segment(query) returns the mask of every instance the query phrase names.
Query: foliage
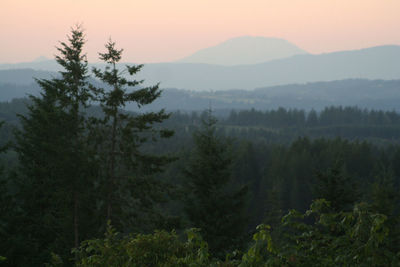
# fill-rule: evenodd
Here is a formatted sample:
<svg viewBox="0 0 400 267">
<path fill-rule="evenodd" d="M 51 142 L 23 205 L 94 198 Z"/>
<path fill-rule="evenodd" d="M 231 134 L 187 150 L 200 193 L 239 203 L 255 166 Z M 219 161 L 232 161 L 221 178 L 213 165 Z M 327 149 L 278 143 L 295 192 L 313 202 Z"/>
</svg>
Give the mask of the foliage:
<svg viewBox="0 0 400 267">
<path fill-rule="evenodd" d="M 379 175 L 375 176 L 371 186 L 371 205 L 374 211 L 384 214 L 390 217 L 394 216 L 396 211 L 396 202 L 397 204 L 400 196 L 395 185 L 395 179 L 394 174 L 392 171 L 384 169 Z"/>
<path fill-rule="evenodd" d="M 90 199 L 94 175 L 94 169 L 93 155 L 88 145 L 85 126 L 86 118 L 83 108 L 87 107 L 93 98 L 93 91 L 89 88 L 87 78 L 87 61 L 82 49 L 85 42 L 83 30 L 78 26 L 72 30 L 67 43 L 61 42 L 61 46 L 58 50 L 60 55 L 55 58 L 64 70 L 60 72 L 60 77 L 49 80 L 36 80 L 42 89 L 40 97 L 31 96 L 31 103 L 28 107 L 28 115 L 20 115 L 21 129 L 17 131 L 15 149 L 18 154 L 20 164 L 19 169 L 19 183 L 17 196 L 21 210 L 21 214 L 18 220 L 18 233 L 26 238 L 25 246 L 20 253 L 25 253 L 31 265 L 38 265 L 44 262 L 52 250 L 66 258 L 70 257 L 70 247 L 79 245 L 80 240 L 90 237 L 94 232 L 91 224 L 94 201 Z M 25 260 L 18 257 L 17 261 Z"/>
<path fill-rule="evenodd" d="M 4 166 L 0 165 L 0 237 L 5 238 L 3 237 L 7 237 L 7 232 L 8 228 L 9 218 L 7 218 L 7 213 L 9 216 L 11 206 L 9 192 L 8 194 L 7 181 L 4 176 L 4 172 L 3 167 Z M 4 249 L 2 244 L 0 247 L 0 260 L 0 264 L 5 261 L 8 259 L 7 258 L 1 255 L 5 252 L 1 249 Z M 5 152 L 8 148 L 8 145 L 3 145 L 5 146 L 0 146 L 0 154 Z M 4 122 L 0 122 L 0 130 L 2 126 L 3 126 Z"/>
<path fill-rule="evenodd" d="M 110 226 L 108 226 L 104 239 L 96 239 L 83 242 L 79 248 L 74 250 L 79 259 L 76 266 L 172 266 L 210 266 L 210 262 L 207 243 L 204 242 L 196 229 L 187 230 L 187 240 L 183 242 L 174 231 L 170 232 L 162 231 L 156 231 L 152 234 L 123 235 L 117 232 Z"/>
<path fill-rule="evenodd" d="M 221 254 L 239 247 L 243 242 L 242 238 L 244 233 L 246 220 L 244 213 L 246 200 L 247 187 L 242 187 L 238 189 L 234 188 L 231 180 L 232 176 L 232 171 L 231 167 L 233 159 L 230 153 L 228 144 L 219 139 L 215 133 L 215 126 L 216 120 L 211 115 L 210 110 L 203 121 L 202 128 L 194 134 L 195 148 L 190 162 L 185 170 L 187 195 L 185 203 L 185 210 L 191 223 L 196 227 L 201 229 L 202 235 L 209 244 L 210 248 L 214 255 Z"/>
<path fill-rule="evenodd" d="M 258 226 L 258 231 L 253 237 L 254 243 L 243 257 L 241 266 L 369 266 L 397 266 L 400 262 L 400 255 L 397 249 L 389 246 L 388 239 L 390 232 L 386 224 L 387 216 L 377 213 L 371 212 L 367 204 L 363 203 L 357 204 L 351 212 L 334 212 L 327 200 L 321 199 L 313 202 L 309 210 L 302 214 L 293 210 L 283 217 L 281 226 L 285 234 L 278 240 L 273 240 L 271 233 L 273 229 L 265 225 Z M 305 220 L 314 221 L 306 224 Z"/>
<path fill-rule="evenodd" d="M 351 208 L 358 197 L 357 188 L 354 182 L 345 171 L 344 166 L 340 162 L 336 162 L 333 168 L 329 168 L 329 169 L 323 172 L 317 172 L 316 177 L 316 182 L 314 188 L 314 195 L 316 198 L 325 199 L 330 202 L 332 209 L 336 211 L 343 211 L 347 210 Z"/>
<path fill-rule="evenodd" d="M 400 262 L 400 254 L 397 247 L 391 247 L 388 241 L 388 237 L 393 229 L 388 228 L 386 216 L 372 211 L 366 203 L 360 203 L 355 205 L 352 211 L 346 212 L 336 212 L 332 210 L 329 202 L 323 199 L 314 201 L 305 213 L 292 210 L 282 217 L 280 227 L 284 229 L 276 239 L 272 233 L 277 230 L 267 225 L 259 225 L 253 237 L 253 242 L 246 252 L 238 259 L 232 259 L 230 254 L 226 254 L 223 261 L 211 258 L 208 249 L 208 244 L 202 239 L 197 228 L 186 231 L 187 239 L 183 242 L 175 232 L 156 231 L 152 234 L 125 235 L 118 233 L 109 225 L 104 238 L 85 241 L 79 248 L 73 250 L 79 260 L 76 266 L 238 266 L 242 267 L 253 266 L 398 266 Z"/>
<path fill-rule="evenodd" d="M 14 147 L 20 163 L 12 199 L 16 201 L 12 218 L 7 218 L 7 224 L 12 225 L 6 230 L 13 232 L 5 246 L 10 257 L 9 262 L 16 265 L 40 265 L 49 260 L 51 253 L 55 253 L 67 263 L 71 263 L 70 248 L 79 244 L 81 240 L 95 237 L 104 226 L 106 219 L 112 219 L 115 225 L 122 226 L 124 231 L 145 231 L 161 225 L 169 225 L 160 213 L 154 213 L 154 204 L 163 201 L 168 187 L 152 176 L 171 160 L 167 157 L 141 152 L 141 144 L 154 141 L 159 137 L 163 138 L 171 136 L 172 132 L 156 125 L 170 116 L 164 110 L 133 115 L 120 110 L 128 103 L 135 102 L 139 107 L 150 103 L 160 96 L 161 92 L 157 86 L 137 88 L 143 81 L 127 81 L 114 65 L 120 60 L 121 51 L 115 49 L 111 40 L 106 46 L 108 51 L 100 56 L 108 65 L 103 73 L 95 68 L 94 74 L 107 85 L 111 87 L 111 91 L 96 87 L 89 83 L 88 64 L 83 49 L 85 42 L 84 32 L 79 25 L 72 29 L 68 42 L 61 42 L 56 59 L 63 69 L 58 76 L 49 80 L 41 79 L 37 81 L 42 90 L 40 96 L 30 96 L 27 114 L 19 115 L 21 127 L 16 132 L 16 143 Z M 96 101 L 100 102 L 103 113 L 95 117 L 88 114 L 90 105 Z M 134 75 L 141 69 L 142 65 L 125 67 L 129 74 Z M 128 92 L 126 87 L 132 87 L 134 91 Z M 23 254 L 27 257 L 17 257 Z M 5 188 L 8 194 L 9 188 Z"/>
<path fill-rule="evenodd" d="M 143 152 L 141 146 L 145 143 L 153 142 L 160 138 L 166 138 L 172 135 L 172 131 L 160 127 L 160 123 L 170 116 L 165 111 L 151 112 L 135 114 L 126 112 L 122 110 L 126 105 L 135 104 L 140 108 L 151 103 L 162 94 L 158 84 L 150 87 L 141 87 L 142 81 L 125 79 L 127 73 L 131 76 L 136 75 L 144 65 L 127 66 L 121 70 L 117 68 L 117 63 L 121 60 L 122 50 L 115 49 L 115 43 L 110 40 L 105 46 L 107 52 L 99 54 L 100 59 L 106 63 L 104 72 L 94 67 L 93 72 L 104 84 L 104 88 L 96 88 L 103 115 L 100 119 L 93 119 L 95 125 L 91 130 L 99 158 L 99 178 L 97 182 L 100 191 L 99 198 L 100 208 L 103 212 L 104 223 L 109 219 L 115 227 L 120 227 L 125 231 L 140 231 L 149 230 L 159 214 L 154 214 L 154 206 L 163 200 L 163 196 L 168 186 L 154 179 L 154 174 L 161 171 L 164 165 L 170 162 L 171 158 L 161 155 L 157 155 Z M 140 221 L 147 216 L 150 216 L 151 220 Z"/>
</svg>

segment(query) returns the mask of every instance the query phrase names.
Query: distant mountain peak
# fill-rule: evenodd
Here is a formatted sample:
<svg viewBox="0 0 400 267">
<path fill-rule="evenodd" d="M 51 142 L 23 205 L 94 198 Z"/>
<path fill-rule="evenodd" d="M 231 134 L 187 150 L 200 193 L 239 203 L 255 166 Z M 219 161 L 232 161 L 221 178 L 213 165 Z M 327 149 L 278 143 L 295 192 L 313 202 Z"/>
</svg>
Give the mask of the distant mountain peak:
<svg viewBox="0 0 400 267">
<path fill-rule="evenodd" d="M 50 60 L 51 59 L 46 58 L 48 57 L 42 56 L 40 56 L 38 57 L 32 61 L 35 62 L 42 62 Z"/>
<path fill-rule="evenodd" d="M 305 50 L 300 49 L 300 48 L 284 39 L 255 36 L 242 36 L 230 39 L 215 46 L 209 47 L 198 51 L 193 54 L 178 61 L 184 63 L 200 63 L 222 65 L 231 66 L 235 65 L 254 64 L 262 63 L 273 60 L 285 58 L 300 54 L 308 54 Z"/>
</svg>

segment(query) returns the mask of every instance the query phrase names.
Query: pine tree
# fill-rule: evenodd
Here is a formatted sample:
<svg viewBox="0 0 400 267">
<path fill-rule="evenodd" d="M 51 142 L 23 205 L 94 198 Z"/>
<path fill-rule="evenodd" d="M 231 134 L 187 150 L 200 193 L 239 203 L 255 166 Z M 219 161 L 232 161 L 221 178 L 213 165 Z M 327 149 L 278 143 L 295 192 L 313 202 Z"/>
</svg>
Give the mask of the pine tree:
<svg viewBox="0 0 400 267">
<path fill-rule="evenodd" d="M 123 50 L 115 49 L 115 43 L 110 39 L 106 45 L 106 53 L 99 53 L 100 59 L 107 64 L 104 72 L 94 67 L 93 72 L 106 86 L 106 88 L 99 88 L 99 100 L 105 117 L 97 122 L 98 148 L 102 156 L 102 163 L 103 187 L 105 214 L 106 221 L 110 220 L 115 227 L 124 227 L 124 231 L 128 229 L 143 230 L 144 223 L 140 226 L 140 220 L 151 214 L 153 207 L 159 200 L 163 186 L 153 178 L 153 174 L 161 171 L 163 166 L 170 161 L 169 157 L 144 153 L 140 146 L 149 141 L 155 141 L 159 138 L 166 138 L 171 136 L 174 132 L 161 128 L 155 124 L 160 123 L 171 115 L 163 111 L 134 114 L 122 111 L 127 104 L 136 104 L 139 108 L 151 103 L 161 95 L 161 91 L 158 85 L 147 87 L 141 87 L 143 81 L 129 80 L 123 75 L 127 73 L 131 76 L 137 74 L 144 65 L 126 66 L 124 70 L 117 69 Z"/>
<path fill-rule="evenodd" d="M 93 202 L 85 199 L 89 194 L 95 170 L 88 147 L 85 127 L 86 121 L 84 110 L 93 97 L 93 93 L 87 83 L 87 61 L 82 49 L 85 42 L 83 30 L 78 26 L 73 28 L 67 43 L 61 42 L 61 47 L 57 49 L 61 55 L 56 57 L 56 61 L 64 68 L 59 77 L 48 80 L 36 80 L 42 89 L 41 95 L 37 97 L 31 96 L 32 103 L 29 107 L 28 116 L 20 116 L 22 128 L 16 135 L 17 142 L 16 149 L 21 163 L 20 170 L 22 178 L 19 198 L 23 200 L 22 207 L 25 213 L 24 219 L 27 225 L 21 231 L 27 233 L 27 244 L 31 243 L 32 263 L 35 266 L 34 259 L 39 259 L 37 264 L 43 263 L 43 259 L 48 257 L 50 250 L 69 258 L 71 246 L 78 247 L 81 239 L 91 237 L 86 230 L 91 230 L 89 224 L 92 210 L 89 206 Z"/>
<path fill-rule="evenodd" d="M 239 247 L 243 238 L 246 223 L 246 219 L 244 215 L 247 191 L 247 187 L 235 188 L 231 181 L 232 173 L 231 171 L 233 159 L 230 153 L 228 143 L 216 136 L 215 129 L 216 119 L 211 116 L 211 111 L 208 111 L 207 117 L 202 123 L 202 128 L 194 134 L 195 147 L 192 158 L 185 171 L 187 196 L 185 203 L 185 210 L 187 215 L 193 226 L 201 229 L 202 235 L 208 243 L 211 251 L 214 255 L 219 256 L 225 252 Z"/>
</svg>

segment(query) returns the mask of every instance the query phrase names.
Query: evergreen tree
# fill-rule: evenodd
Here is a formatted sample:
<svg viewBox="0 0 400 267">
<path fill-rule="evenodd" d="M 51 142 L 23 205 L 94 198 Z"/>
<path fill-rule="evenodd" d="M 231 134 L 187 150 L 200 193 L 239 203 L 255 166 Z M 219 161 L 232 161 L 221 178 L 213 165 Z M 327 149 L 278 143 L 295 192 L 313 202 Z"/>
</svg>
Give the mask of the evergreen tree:
<svg viewBox="0 0 400 267">
<path fill-rule="evenodd" d="M 144 65 L 127 66 L 121 70 L 116 67 L 124 50 L 115 49 L 115 43 L 110 40 L 106 45 L 106 53 L 100 53 L 100 59 L 107 64 L 104 72 L 94 67 L 93 72 L 107 87 L 98 89 L 99 98 L 104 115 L 103 119 L 97 121 L 96 132 L 98 149 L 101 155 L 102 192 L 105 196 L 102 207 L 104 211 L 106 220 L 110 220 L 115 227 L 123 227 L 125 231 L 131 230 L 141 231 L 150 225 L 150 221 L 140 222 L 149 215 L 152 222 L 159 220 L 153 212 L 154 205 L 162 199 L 162 194 L 166 187 L 154 178 L 154 174 L 162 170 L 163 166 L 171 160 L 169 157 L 144 153 L 140 146 L 149 141 L 155 141 L 159 138 L 166 138 L 172 136 L 173 132 L 162 128 L 158 124 L 166 119 L 171 115 L 163 111 L 134 114 L 121 111 L 125 106 L 131 104 L 136 104 L 139 108 L 151 103 L 161 95 L 161 91 L 158 85 L 147 87 L 141 87 L 142 81 L 125 79 L 126 72 L 131 76 L 137 74 Z"/>
<path fill-rule="evenodd" d="M 247 187 L 236 188 L 231 182 L 232 155 L 230 153 L 228 143 L 217 137 L 215 133 L 215 118 L 211 116 L 211 111 L 209 111 L 206 119 L 203 119 L 202 128 L 194 134 L 195 149 L 191 160 L 185 171 L 187 182 L 187 197 L 185 203 L 185 210 L 194 227 L 200 228 L 202 235 L 209 244 L 211 252 L 219 256 L 225 252 L 239 247 L 242 240 L 246 224 L 246 219 L 244 214 L 245 208 L 245 200 L 247 192 Z"/>
<path fill-rule="evenodd" d="M 308 113 L 307 120 L 307 125 L 311 127 L 317 126 L 319 119 L 318 121 L 318 116 L 316 111 L 313 109 Z"/>
<path fill-rule="evenodd" d="M 0 162 L 0 240 L 6 240 L 11 238 L 11 235 L 9 231 L 12 226 L 10 224 L 13 219 L 10 218 L 13 212 L 12 197 L 10 193 L 8 180 L 4 171 L 4 167 L 3 162 Z M 9 252 L 9 247 L 6 246 L 11 244 L 9 242 L 2 242 L 0 245 L 0 264 L 1 266 L 2 257 L 6 256 Z M 8 144 L 0 146 L 0 154 L 3 154 L 8 148 Z M 0 129 L 3 127 L 4 121 L 0 122 Z"/>
<path fill-rule="evenodd" d="M 325 199 L 331 203 L 331 207 L 334 211 L 338 212 L 343 211 L 347 211 L 352 208 L 353 205 L 359 196 L 354 181 L 346 173 L 343 165 L 338 160 L 333 167 L 324 172 L 319 172 L 315 175 L 317 180 L 314 189 L 314 199 Z"/>
<path fill-rule="evenodd" d="M 384 169 L 380 174 L 375 177 L 371 187 L 370 197 L 371 201 L 371 204 L 373 211 L 383 214 L 391 218 L 394 216 L 395 212 L 398 207 L 399 195 L 397 187 L 395 184 L 395 181 L 393 171 Z"/>
<path fill-rule="evenodd" d="M 394 174 L 392 170 L 384 168 L 380 172 L 375 178 L 371 186 L 371 190 L 368 198 L 370 202 L 372 211 L 383 214 L 387 217 L 386 225 L 390 230 L 391 234 L 386 238 L 388 242 L 392 248 L 397 249 L 400 245 L 400 218 L 398 213 L 399 205 L 399 199 L 398 186 L 395 182 L 395 178 Z"/>
<path fill-rule="evenodd" d="M 90 237 L 91 226 L 90 221 L 93 201 L 87 199 L 90 193 L 95 171 L 91 158 L 92 154 L 88 148 L 85 126 L 86 121 L 84 111 L 94 94 L 87 83 L 87 61 L 82 49 L 85 42 L 83 30 L 78 26 L 73 28 L 67 43 L 61 42 L 60 55 L 56 57 L 56 61 L 65 69 L 60 72 L 60 77 L 49 80 L 37 80 L 42 89 L 41 95 L 37 97 L 31 96 L 32 103 L 27 116 L 20 116 L 22 128 L 16 135 L 17 142 L 16 149 L 21 163 L 20 170 L 22 177 L 19 197 L 22 201 L 21 205 L 24 213 L 21 224 L 21 232 L 26 234 L 27 243 L 29 247 L 30 261 L 31 265 L 42 264 L 51 251 L 69 258 L 71 246 L 77 247 L 82 239 Z"/>
</svg>

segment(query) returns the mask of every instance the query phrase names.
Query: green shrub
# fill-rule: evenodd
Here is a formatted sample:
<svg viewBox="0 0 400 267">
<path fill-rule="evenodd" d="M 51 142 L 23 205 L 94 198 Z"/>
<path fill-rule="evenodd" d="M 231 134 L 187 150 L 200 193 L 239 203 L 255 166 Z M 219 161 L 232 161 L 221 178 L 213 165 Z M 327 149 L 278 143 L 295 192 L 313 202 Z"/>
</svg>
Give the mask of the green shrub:
<svg viewBox="0 0 400 267">
<path fill-rule="evenodd" d="M 183 242 L 174 231 L 170 232 L 162 231 L 156 231 L 152 234 L 141 234 L 124 236 L 118 233 L 110 226 L 105 235 L 105 239 L 96 239 L 83 242 L 79 248 L 73 251 L 78 259 L 77 266 L 209 266 L 211 263 L 209 259 L 208 246 L 202 239 L 198 233 L 198 229 L 191 229 L 186 232 L 187 236 L 187 240 Z"/>
</svg>

